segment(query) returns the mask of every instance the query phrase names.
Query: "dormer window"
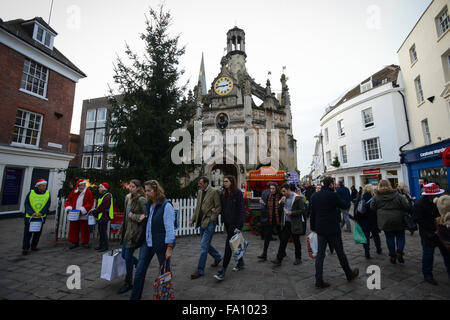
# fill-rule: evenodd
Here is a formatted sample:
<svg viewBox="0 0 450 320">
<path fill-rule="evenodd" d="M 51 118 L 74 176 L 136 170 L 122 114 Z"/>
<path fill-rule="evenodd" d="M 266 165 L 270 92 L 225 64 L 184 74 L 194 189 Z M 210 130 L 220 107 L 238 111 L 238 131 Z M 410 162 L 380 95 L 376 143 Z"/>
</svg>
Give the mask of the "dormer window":
<svg viewBox="0 0 450 320">
<path fill-rule="evenodd" d="M 34 28 L 33 38 L 50 49 L 53 50 L 53 45 L 55 34 L 54 34 L 47 29 L 43 27 L 43 26 L 36 22 Z"/>
</svg>

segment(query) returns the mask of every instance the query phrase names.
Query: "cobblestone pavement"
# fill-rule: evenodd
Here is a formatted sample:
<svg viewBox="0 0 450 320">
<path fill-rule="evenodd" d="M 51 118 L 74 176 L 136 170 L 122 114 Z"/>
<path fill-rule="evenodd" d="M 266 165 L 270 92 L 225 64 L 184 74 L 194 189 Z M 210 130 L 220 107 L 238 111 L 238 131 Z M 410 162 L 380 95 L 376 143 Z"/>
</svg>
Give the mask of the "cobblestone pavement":
<svg viewBox="0 0 450 320">
<path fill-rule="evenodd" d="M 411 236 L 407 232 L 407 240 L 404 265 L 391 265 L 388 259 L 384 236 L 382 234 L 383 254 L 379 255 L 373 252 L 373 260 L 367 261 L 364 257 L 362 246 L 354 244 L 351 233 L 343 233 L 345 251 L 352 268 L 358 267 L 361 275 L 354 282 L 348 283 L 340 266 L 336 254 L 326 256 L 324 270 L 324 280 L 332 284 L 328 289 L 316 289 L 314 285 L 314 262 L 307 253 L 305 236 L 301 238 L 303 259 L 302 265 L 293 266 L 294 254 L 293 243 L 288 244 L 287 255 L 281 267 L 273 267 L 270 262 L 259 262 L 257 257 L 262 251 L 263 243 L 260 238 L 249 232 L 243 233 L 250 244 L 245 258 L 246 268 L 239 272 L 233 272 L 231 263 L 224 282 L 218 282 L 212 277 L 219 269 L 210 267 L 213 258 L 208 258 L 205 276 L 195 280 L 190 280 L 190 274 L 195 271 L 199 255 L 199 236 L 184 237 L 178 238 L 172 261 L 176 299 L 187 300 L 296 300 L 323 300 L 340 299 L 345 300 L 422 299 L 450 300 L 450 283 L 440 253 L 436 249 L 434 269 L 435 279 L 439 282 L 439 286 L 433 286 L 423 281 L 421 270 L 421 248 L 418 233 Z M 39 246 L 42 250 L 25 256 L 20 255 L 23 232 L 23 219 L 0 219 L 0 299 L 15 300 L 32 300 L 36 299 L 57 300 L 127 300 L 131 294 L 117 295 L 116 291 L 123 285 L 121 278 L 110 282 L 100 279 L 102 254 L 92 249 L 79 248 L 72 250 L 68 249 L 69 245 L 66 241 L 54 242 L 53 216 L 49 216 Z M 78 265 L 81 269 L 81 290 L 69 290 L 65 284 L 69 276 L 66 272 L 69 265 Z M 368 265 L 378 265 L 381 269 L 381 290 L 369 290 L 366 283 L 369 276 L 366 272 Z M 152 299 L 152 283 L 158 272 L 156 256 L 148 269 L 143 299 Z M 221 253 L 224 249 L 225 235 L 220 233 L 214 236 L 213 244 Z M 269 260 L 275 256 L 280 241 L 272 241 L 269 248 Z M 119 247 L 118 242 L 110 244 L 110 249 Z"/>
</svg>

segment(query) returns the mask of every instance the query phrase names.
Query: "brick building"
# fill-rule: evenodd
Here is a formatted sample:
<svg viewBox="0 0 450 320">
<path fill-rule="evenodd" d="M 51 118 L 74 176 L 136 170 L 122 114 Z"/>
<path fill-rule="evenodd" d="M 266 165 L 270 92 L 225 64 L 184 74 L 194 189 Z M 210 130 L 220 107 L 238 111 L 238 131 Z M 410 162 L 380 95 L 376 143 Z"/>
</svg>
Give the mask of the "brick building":
<svg viewBox="0 0 450 320">
<path fill-rule="evenodd" d="M 54 47 L 54 40 L 58 34 L 41 18 L 37 17 L 29 20 L 18 19 L 4 22 L 0 20 L 0 101 L 0 170 L 0 214 L 11 214 L 23 212 L 23 202 L 35 179 L 40 178 L 46 179 L 53 199 L 51 210 L 55 210 L 57 193 L 64 179 L 64 174 L 61 170 L 66 169 L 74 156 L 69 150 L 70 132 L 76 83 L 87 76 Z"/>
</svg>

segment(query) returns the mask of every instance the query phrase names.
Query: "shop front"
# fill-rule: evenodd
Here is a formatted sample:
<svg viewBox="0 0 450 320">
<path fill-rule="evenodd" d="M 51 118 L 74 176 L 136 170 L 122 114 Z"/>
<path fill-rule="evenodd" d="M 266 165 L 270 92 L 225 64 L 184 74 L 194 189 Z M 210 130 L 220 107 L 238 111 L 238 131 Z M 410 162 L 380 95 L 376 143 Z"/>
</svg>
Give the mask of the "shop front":
<svg viewBox="0 0 450 320">
<path fill-rule="evenodd" d="M 419 197 L 421 192 L 419 183 L 419 179 L 425 178 L 429 181 L 438 184 L 442 190 L 443 189 L 449 192 L 449 168 L 448 163 L 444 164 L 442 156 L 447 149 L 450 148 L 450 139 L 420 148 L 406 152 L 402 156 L 403 163 L 407 166 L 408 176 L 411 194 L 412 196 Z"/>
</svg>

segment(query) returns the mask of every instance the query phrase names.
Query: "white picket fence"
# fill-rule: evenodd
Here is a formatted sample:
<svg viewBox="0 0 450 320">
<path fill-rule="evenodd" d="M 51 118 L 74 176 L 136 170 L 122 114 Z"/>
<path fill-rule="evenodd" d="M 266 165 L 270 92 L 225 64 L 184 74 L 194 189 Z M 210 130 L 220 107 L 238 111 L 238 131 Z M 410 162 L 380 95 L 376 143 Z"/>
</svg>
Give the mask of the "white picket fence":
<svg viewBox="0 0 450 320">
<path fill-rule="evenodd" d="M 190 227 L 189 222 L 194 213 L 197 201 L 197 199 L 191 199 L 172 199 L 170 200 L 175 207 L 178 203 L 178 228 L 175 232 L 176 237 L 194 235 L 200 234 L 199 228 Z M 68 239 L 69 229 L 69 224 L 68 217 L 62 204 L 59 215 L 56 216 L 55 221 L 55 230 L 57 230 L 57 240 L 64 240 Z M 108 228 L 109 240 L 118 240 L 120 235 L 111 233 L 111 227 L 109 223 Z M 219 222 L 216 228 L 215 232 L 224 232 L 224 226 L 221 220 L 221 216 L 219 216 Z M 94 230 L 91 234 L 91 239 L 98 236 L 97 228 L 95 225 Z M 62 199 L 62 203 L 63 205 L 66 199 Z"/>
</svg>

